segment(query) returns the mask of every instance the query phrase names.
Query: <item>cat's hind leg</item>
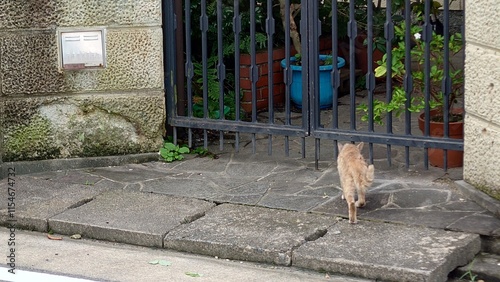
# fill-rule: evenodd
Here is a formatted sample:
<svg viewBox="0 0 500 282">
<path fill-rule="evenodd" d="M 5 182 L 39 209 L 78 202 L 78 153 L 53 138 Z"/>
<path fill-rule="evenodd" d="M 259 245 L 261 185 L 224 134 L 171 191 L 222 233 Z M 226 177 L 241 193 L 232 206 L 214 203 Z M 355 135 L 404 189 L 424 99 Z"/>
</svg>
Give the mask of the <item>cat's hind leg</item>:
<svg viewBox="0 0 500 282">
<path fill-rule="evenodd" d="M 349 221 L 352 225 L 353 224 L 357 223 L 356 208 L 355 199 L 355 195 L 354 191 L 347 191 L 349 192 L 345 193 L 345 198 L 348 205 Z"/>
</svg>

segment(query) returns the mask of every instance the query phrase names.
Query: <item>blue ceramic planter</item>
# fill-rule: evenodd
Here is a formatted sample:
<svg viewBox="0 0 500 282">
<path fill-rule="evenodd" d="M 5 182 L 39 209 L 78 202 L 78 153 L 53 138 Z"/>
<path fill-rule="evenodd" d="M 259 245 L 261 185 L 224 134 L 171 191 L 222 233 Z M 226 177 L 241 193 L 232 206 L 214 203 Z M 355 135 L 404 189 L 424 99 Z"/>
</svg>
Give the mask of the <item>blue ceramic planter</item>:
<svg viewBox="0 0 500 282">
<path fill-rule="evenodd" d="M 333 69 L 333 65 L 321 65 L 319 68 L 319 93 L 320 107 L 321 109 L 328 108 L 332 106 L 333 93 L 333 88 L 331 82 L 331 72 Z M 290 98 L 297 108 L 302 108 L 302 66 L 298 65 L 293 65 L 293 62 L 297 59 L 294 57 L 290 57 L 290 67 L 292 70 L 292 81 L 290 91 Z M 342 57 L 337 57 L 337 67 L 341 68 L 345 65 L 345 61 Z M 332 58 L 332 56 L 326 55 L 319 55 L 319 60 L 325 60 L 328 58 Z M 284 69 L 286 66 L 286 59 L 281 60 L 281 65 Z"/>
</svg>

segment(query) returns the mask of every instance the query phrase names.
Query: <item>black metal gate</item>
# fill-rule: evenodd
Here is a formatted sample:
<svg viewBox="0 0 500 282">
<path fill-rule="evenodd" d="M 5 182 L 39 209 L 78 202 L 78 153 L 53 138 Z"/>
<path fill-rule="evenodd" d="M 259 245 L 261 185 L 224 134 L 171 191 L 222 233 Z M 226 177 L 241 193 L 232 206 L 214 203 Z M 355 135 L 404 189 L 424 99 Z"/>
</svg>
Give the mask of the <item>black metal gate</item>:
<svg viewBox="0 0 500 282">
<path fill-rule="evenodd" d="M 305 138 L 313 138 L 316 161 L 320 159 L 320 139 L 329 139 L 334 141 L 334 151 L 330 158 L 336 157 L 336 142 L 364 142 L 369 144 L 370 160 L 373 161 L 373 144 L 384 144 L 387 148 L 387 161 L 391 164 L 391 146 L 401 146 L 405 148 L 406 167 L 410 164 L 410 147 L 423 148 L 424 161 L 427 168 L 428 147 L 445 149 L 444 159 L 445 169 L 447 165 L 446 150 L 463 150 L 463 140 L 449 137 L 449 101 L 456 100 L 454 89 L 462 90 L 456 79 L 457 73 L 448 67 L 456 39 L 450 31 L 448 1 L 439 9 L 443 24 L 438 26 L 437 9 L 432 0 L 387 0 L 385 8 L 371 1 L 353 0 L 345 2 L 340 0 L 264 1 L 215 0 L 211 1 L 199 0 L 171 1 L 163 0 L 165 79 L 167 122 L 172 128 L 174 140 L 178 138 L 178 128 L 186 128 L 189 146 L 193 146 L 193 130 L 202 131 L 205 148 L 207 144 L 209 130 L 219 132 L 221 150 L 225 132 L 234 132 L 235 146 L 238 151 L 240 134 L 251 134 L 254 151 L 256 135 L 268 135 L 270 155 L 273 136 L 285 136 L 284 150 L 287 155 L 289 138 L 302 138 L 303 157 L 306 151 Z M 430 121 L 434 95 L 431 81 L 440 74 L 439 94 L 443 101 L 444 117 L 444 130 L 441 137 L 431 137 Z M 328 88 L 333 90 L 325 107 L 320 94 L 320 71 L 322 60 L 320 54 L 339 54 L 331 57 L 332 65 L 339 66 L 344 59 L 348 63 L 344 68 L 333 67 L 328 73 Z M 385 49 L 383 64 L 386 73 L 380 79 L 373 53 L 365 51 L 367 62 L 366 70 L 359 70 L 358 46 L 363 46 L 366 50 Z M 284 49 L 283 69 L 284 97 L 278 100 L 276 94 L 281 88 L 277 87 L 276 61 L 273 57 L 279 39 Z M 291 99 L 292 91 L 298 89 L 291 84 L 297 80 L 291 72 L 298 49 L 301 62 L 301 106 Z M 416 119 L 414 106 L 416 89 L 421 87 L 422 96 L 418 100 L 424 119 L 422 135 L 413 131 Z M 433 63 L 437 34 L 441 34 L 441 49 L 443 61 Z M 293 48 L 290 38 L 295 34 L 294 25 L 299 25 L 300 47 Z M 258 66 L 259 49 L 265 49 L 267 68 Z M 241 54 L 248 51 L 250 60 L 249 68 L 242 68 Z M 268 87 L 264 92 L 268 95 L 262 110 L 262 85 L 267 80 Z M 423 46 L 421 57 L 411 56 L 415 46 Z M 393 117 L 400 114 L 399 127 L 396 131 Z M 325 38 L 331 47 L 324 48 L 319 41 Z M 347 82 L 348 89 L 341 98 L 340 90 Z M 266 120 L 258 119 L 258 113 L 266 111 Z M 241 111 L 243 102 L 251 108 L 245 112 Z M 413 72 L 414 64 L 420 65 L 423 70 Z M 248 81 L 242 79 L 243 71 L 248 72 Z M 250 85 L 247 93 L 243 89 L 243 83 Z M 391 109 L 398 100 L 401 108 Z M 379 108 L 385 108 L 386 112 L 380 115 Z M 299 119 L 292 118 L 293 114 L 301 115 Z M 415 30 L 419 31 L 419 36 L 411 33 Z M 396 67 L 403 65 L 404 71 Z"/>
</svg>

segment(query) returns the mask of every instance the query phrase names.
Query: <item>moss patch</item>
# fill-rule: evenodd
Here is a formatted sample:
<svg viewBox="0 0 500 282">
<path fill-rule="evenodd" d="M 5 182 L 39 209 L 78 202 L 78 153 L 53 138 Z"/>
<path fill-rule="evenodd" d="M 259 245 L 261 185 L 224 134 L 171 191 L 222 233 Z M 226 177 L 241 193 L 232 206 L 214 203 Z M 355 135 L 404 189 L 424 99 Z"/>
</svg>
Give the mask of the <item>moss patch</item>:
<svg viewBox="0 0 500 282">
<path fill-rule="evenodd" d="M 137 153 L 141 151 L 140 145 L 130 141 L 119 128 L 108 126 L 101 128 L 97 128 L 90 133 L 86 133 L 82 141 L 82 148 L 83 150 L 81 154 L 84 157 L 88 157 L 112 155 L 120 155 Z"/>
<path fill-rule="evenodd" d="M 11 128 L 6 135 L 4 144 L 5 146 L 5 157 L 4 161 L 33 160 L 39 160 L 53 158 L 59 154 L 59 149 L 53 146 L 50 121 L 40 116 L 36 116 L 26 125 L 21 125 Z"/>
<path fill-rule="evenodd" d="M 500 201 L 500 191 L 499 189 L 495 189 L 486 185 L 478 184 L 474 184 L 475 188 L 479 190 Z"/>
</svg>

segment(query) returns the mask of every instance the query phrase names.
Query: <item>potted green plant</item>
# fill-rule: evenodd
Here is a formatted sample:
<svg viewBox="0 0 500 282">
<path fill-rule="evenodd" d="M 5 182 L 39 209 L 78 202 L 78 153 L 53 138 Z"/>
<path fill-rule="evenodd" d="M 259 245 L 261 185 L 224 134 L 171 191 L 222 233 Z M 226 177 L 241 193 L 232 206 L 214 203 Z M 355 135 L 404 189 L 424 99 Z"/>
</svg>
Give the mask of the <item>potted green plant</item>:
<svg viewBox="0 0 500 282">
<path fill-rule="evenodd" d="M 295 18 L 299 13 L 301 5 L 291 3 L 289 7 L 286 6 L 285 0 L 280 0 L 280 12 L 283 24 L 285 27 L 286 13 L 286 9 L 290 9 L 290 36 L 294 48 L 297 53 L 289 59 L 290 65 L 288 66 L 287 58 L 281 61 L 281 66 L 284 68 L 290 67 L 292 71 L 292 81 L 290 87 L 290 97 L 295 106 L 302 109 L 302 81 L 301 50 L 301 40 L 299 31 L 295 22 Z M 331 81 L 330 74 L 333 68 L 331 55 L 319 55 L 319 105 L 322 109 L 327 108 L 332 106 L 333 94 L 333 89 L 331 85 Z M 331 1 L 323 1 L 320 11 L 328 11 L 328 5 L 331 5 Z M 338 57 L 337 60 L 337 68 L 342 68 L 345 64 L 345 59 Z"/>
<path fill-rule="evenodd" d="M 381 124 L 385 115 L 390 112 L 397 117 L 406 110 L 413 112 L 422 112 L 427 105 L 424 98 L 426 78 L 424 64 L 426 59 L 425 52 L 426 43 L 421 40 L 422 28 L 418 23 L 422 20 L 421 14 L 417 14 L 417 23 L 409 27 L 412 35 L 412 46 L 406 46 L 404 40 L 406 25 L 404 21 L 395 27 L 395 35 L 399 40 L 398 44 L 392 49 L 392 76 L 393 84 L 392 99 L 388 102 L 375 99 L 373 105 L 374 122 Z M 429 46 L 430 50 L 430 70 L 427 76 L 430 82 L 428 89 L 430 96 L 428 103 L 430 110 L 430 135 L 440 137 L 444 136 L 444 113 L 448 113 L 449 137 L 454 138 L 463 138 L 463 108 L 458 99 L 463 95 L 463 84 L 464 80 L 463 69 L 456 66 L 452 59 L 448 60 L 451 89 L 449 95 L 444 95 L 442 89 L 443 80 L 445 76 L 444 36 L 433 33 Z M 410 106 L 406 108 L 407 98 L 403 83 L 406 72 L 404 59 L 407 47 L 411 48 L 413 87 L 411 94 Z M 449 35 L 449 50 L 450 58 L 462 50 L 463 46 L 461 33 Z M 432 166 L 443 167 L 443 151 L 439 149 L 429 149 L 429 160 Z M 463 152 L 448 150 L 448 167 L 462 166 Z M 387 55 L 384 55 L 381 61 L 377 62 L 378 66 L 375 70 L 375 77 L 387 77 Z M 357 109 L 365 113 L 361 120 L 368 121 L 368 105 L 362 103 Z M 423 130 L 425 114 L 421 113 L 419 117 L 419 128 Z"/>
</svg>

